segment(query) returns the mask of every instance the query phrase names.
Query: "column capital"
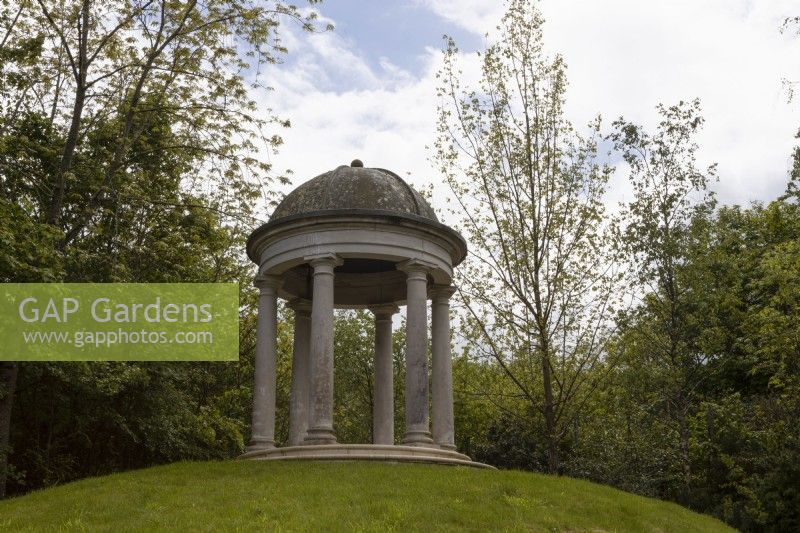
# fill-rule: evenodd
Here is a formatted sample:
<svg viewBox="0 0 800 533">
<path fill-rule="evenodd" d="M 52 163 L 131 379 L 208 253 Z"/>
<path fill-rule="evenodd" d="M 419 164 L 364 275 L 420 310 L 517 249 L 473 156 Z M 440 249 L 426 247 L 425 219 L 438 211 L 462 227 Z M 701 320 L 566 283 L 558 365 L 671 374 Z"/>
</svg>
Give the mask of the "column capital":
<svg viewBox="0 0 800 533">
<path fill-rule="evenodd" d="M 253 283 L 255 287 L 259 288 L 262 293 L 266 292 L 270 289 L 274 291 L 278 289 L 282 284 L 282 278 L 281 276 L 265 274 L 258 274 L 254 279 Z"/>
<path fill-rule="evenodd" d="M 371 306 L 367 309 L 375 315 L 376 319 L 390 319 L 392 315 L 393 315 L 399 312 L 399 308 L 396 304 L 392 303 L 393 304 L 383 304 L 379 305 Z"/>
<path fill-rule="evenodd" d="M 438 285 L 434 284 L 429 288 L 428 293 L 434 303 L 448 303 L 452 295 L 456 292 L 456 288 L 451 285 Z"/>
<path fill-rule="evenodd" d="M 302 298 L 296 298 L 288 301 L 288 307 L 297 313 L 309 315 L 312 309 L 312 301 Z"/>
<path fill-rule="evenodd" d="M 332 268 L 343 264 L 343 259 L 338 256 L 337 254 L 328 252 L 328 253 L 315 254 L 306 256 L 302 259 L 315 269 L 319 266 L 328 266 Z"/>
<path fill-rule="evenodd" d="M 418 278 L 422 276 L 426 276 L 436 266 L 432 263 L 418 259 L 409 259 L 396 264 L 397 269 L 406 273 L 410 279 Z"/>
</svg>

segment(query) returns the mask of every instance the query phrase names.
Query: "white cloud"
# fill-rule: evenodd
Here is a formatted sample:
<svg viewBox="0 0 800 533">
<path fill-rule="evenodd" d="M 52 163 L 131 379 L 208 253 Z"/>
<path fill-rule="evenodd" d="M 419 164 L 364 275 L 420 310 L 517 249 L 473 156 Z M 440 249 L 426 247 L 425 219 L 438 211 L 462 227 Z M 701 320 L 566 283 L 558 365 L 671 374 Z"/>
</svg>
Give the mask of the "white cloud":
<svg viewBox="0 0 800 533">
<path fill-rule="evenodd" d="M 789 105 L 781 79 L 800 79 L 800 64 L 794 59 L 800 46 L 800 38 L 779 33 L 784 18 L 800 11 L 796 0 L 775 0 L 756 2 L 749 0 L 673 0 L 669 2 L 643 2 L 639 0 L 605 0 L 601 2 L 570 0 L 543 0 L 540 5 L 545 18 L 544 34 L 547 50 L 563 54 L 567 62 L 570 87 L 567 97 L 567 111 L 576 125 L 585 123 L 601 112 L 608 122 L 622 115 L 651 127 L 657 123 L 655 104 L 662 102 L 668 105 L 700 96 L 707 124 L 699 142 L 703 161 L 719 163 L 720 182 L 716 188 L 722 201 L 734 202 L 773 198 L 785 188 L 793 137 L 800 124 L 800 104 Z M 482 21 L 486 29 L 496 26 L 498 2 L 474 0 L 464 3 L 453 0 L 424 0 L 434 12 L 476 33 Z"/>
<path fill-rule="evenodd" d="M 794 134 L 800 123 L 800 103 L 787 105 L 781 82 L 782 77 L 800 79 L 800 66 L 794 59 L 800 40 L 778 33 L 781 18 L 792 13 L 790 1 L 705 0 L 654 2 L 635 0 L 606 0 L 602 2 L 544 0 L 541 4 L 546 20 L 544 31 L 547 48 L 564 54 L 569 66 L 568 114 L 578 126 L 601 112 L 608 121 L 622 115 L 652 127 L 658 121 L 654 108 L 657 102 L 672 103 L 700 96 L 704 104 L 706 128 L 700 141 L 702 161 L 718 161 L 721 180 L 718 189 L 721 200 L 738 202 L 775 197 L 784 188 Z M 420 188 L 436 178 L 425 149 L 435 140 L 435 74 L 440 60 L 437 49 L 420 50 L 426 68 L 416 75 L 402 69 L 385 56 L 372 65 L 354 41 L 336 32 L 309 36 L 287 35 L 291 58 L 287 64 L 269 70 L 267 83 L 276 89 L 263 98 L 264 105 L 291 119 L 293 127 L 284 133 L 285 143 L 273 160 L 277 169 L 292 168 L 296 179 L 293 186 L 357 157 L 367 165 L 390 168 Z M 495 27 L 502 12 L 494 0 L 414 0 L 436 15 L 479 35 Z M 613 179 L 617 197 L 625 191 L 624 174 Z M 473 54 L 465 66 L 473 71 L 478 63 Z M 436 192 L 437 204 L 446 193 L 441 187 Z"/>
<path fill-rule="evenodd" d="M 482 36 L 490 32 L 497 26 L 504 11 L 504 3 L 500 1 L 484 0 L 413 0 L 416 5 L 425 7 L 437 15 L 477 35 Z"/>
<path fill-rule="evenodd" d="M 420 189 L 435 178 L 426 160 L 428 154 L 425 147 L 433 141 L 436 107 L 434 74 L 438 65 L 439 51 L 431 49 L 423 50 L 426 67 L 421 76 L 415 76 L 392 63 L 389 58 L 380 58 L 377 67 L 372 67 L 351 42 L 333 32 L 295 43 L 291 65 L 280 65 L 267 71 L 268 82 L 275 90 L 260 97 L 264 105 L 291 119 L 292 129 L 281 132 L 285 142 L 272 160 L 276 169 L 291 168 L 294 174 L 293 186 L 353 159 L 362 159 L 366 165 L 388 168 L 403 176 Z M 335 90 L 343 81 L 349 86 L 347 90 Z M 330 81 L 335 77 L 339 79 L 338 85 Z"/>
</svg>

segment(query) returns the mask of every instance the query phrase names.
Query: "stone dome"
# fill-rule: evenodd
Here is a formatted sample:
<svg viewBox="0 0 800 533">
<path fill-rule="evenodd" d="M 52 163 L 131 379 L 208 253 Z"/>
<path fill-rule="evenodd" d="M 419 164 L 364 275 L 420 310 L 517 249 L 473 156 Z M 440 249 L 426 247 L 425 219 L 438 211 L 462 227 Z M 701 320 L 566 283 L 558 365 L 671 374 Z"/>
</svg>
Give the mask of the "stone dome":
<svg viewBox="0 0 800 533">
<path fill-rule="evenodd" d="M 320 175 L 299 186 L 286 196 L 271 215 L 270 222 L 287 217 L 309 214 L 322 214 L 327 211 L 343 211 L 364 210 L 415 216 L 438 222 L 436 215 L 427 201 L 397 174 L 383 168 L 365 168 L 360 160 L 354 160 L 349 167 L 344 165 Z"/>
</svg>

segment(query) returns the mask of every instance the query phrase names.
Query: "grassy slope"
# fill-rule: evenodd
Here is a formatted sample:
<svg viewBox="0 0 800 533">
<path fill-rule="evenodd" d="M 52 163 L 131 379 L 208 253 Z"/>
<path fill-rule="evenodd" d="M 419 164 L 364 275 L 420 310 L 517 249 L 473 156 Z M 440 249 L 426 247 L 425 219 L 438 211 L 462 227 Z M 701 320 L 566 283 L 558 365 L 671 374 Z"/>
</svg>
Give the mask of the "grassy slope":
<svg viewBox="0 0 800 533">
<path fill-rule="evenodd" d="M 366 463 L 242 462 L 182 463 L 85 480 L 37 492 L 0 503 L 0 530 L 83 529 L 93 530 L 170 529 L 193 530 L 380 530 L 441 529 L 478 531 L 489 530 L 728 531 L 722 523 L 670 503 L 645 498 L 584 481 L 511 471 L 491 471 L 457 467 Z"/>
</svg>

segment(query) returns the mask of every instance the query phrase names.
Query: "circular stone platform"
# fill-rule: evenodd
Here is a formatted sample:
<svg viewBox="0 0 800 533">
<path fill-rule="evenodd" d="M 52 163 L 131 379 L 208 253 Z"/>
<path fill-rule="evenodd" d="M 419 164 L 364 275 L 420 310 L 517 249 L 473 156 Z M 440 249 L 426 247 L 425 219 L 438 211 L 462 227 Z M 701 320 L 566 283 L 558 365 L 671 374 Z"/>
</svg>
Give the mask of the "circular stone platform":
<svg viewBox="0 0 800 533">
<path fill-rule="evenodd" d="M 238 458 L 253 460 L 320 460 L 343 461 L 366 461 L 431 463 L 448 465 L 467 466 L 478 468 L 495 469 L 492 466 L 472 461 L 469 457 L 454 451 L 418 446 L 360 444 L 334 444 L 330 445 L 305 445 L 257 450 L 244 453 Z"/>
</svg>

